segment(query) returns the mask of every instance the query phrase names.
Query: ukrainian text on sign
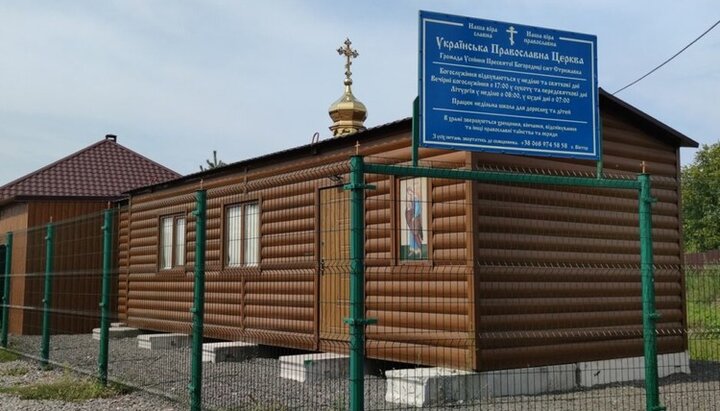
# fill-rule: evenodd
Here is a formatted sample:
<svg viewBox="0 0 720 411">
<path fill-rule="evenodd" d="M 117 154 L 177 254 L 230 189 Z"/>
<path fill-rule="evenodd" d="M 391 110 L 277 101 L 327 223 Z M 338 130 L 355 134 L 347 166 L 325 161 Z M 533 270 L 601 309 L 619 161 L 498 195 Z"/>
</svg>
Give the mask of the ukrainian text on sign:
<svg viewBox="0 0 720 411">
<path fill-rule="evenodd" d="M 493 21 L 468 18 L 420 11 L 420 145 L 431 147 L 590 159 L 598 159 L 599 121 L 597 107 L 596 42 L 594 36 Z"/>
</svg>

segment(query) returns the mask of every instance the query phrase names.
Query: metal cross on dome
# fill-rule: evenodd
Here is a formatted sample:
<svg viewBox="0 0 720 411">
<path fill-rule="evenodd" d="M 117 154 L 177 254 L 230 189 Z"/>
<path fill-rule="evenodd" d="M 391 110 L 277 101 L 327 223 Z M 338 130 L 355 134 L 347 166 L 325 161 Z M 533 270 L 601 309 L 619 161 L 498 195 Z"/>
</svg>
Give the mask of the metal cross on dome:
<svg viewBox="0 0 720 411">
<path fill-rule="evenodd" d="M 344 43 L 345 47 L 339 47 L 337 50 L 338 54 L 346 57 L 346 62 L 345 66 L 346 70 L 345 74 L 346 76 L 346 83 L 352 83 L 351 78 L 352 73 L 350 67 L 352 63 L 351 59 L 359 56 L 358 52 L 350 47 L 352 43 L 347 37 Z"/>
</svg>

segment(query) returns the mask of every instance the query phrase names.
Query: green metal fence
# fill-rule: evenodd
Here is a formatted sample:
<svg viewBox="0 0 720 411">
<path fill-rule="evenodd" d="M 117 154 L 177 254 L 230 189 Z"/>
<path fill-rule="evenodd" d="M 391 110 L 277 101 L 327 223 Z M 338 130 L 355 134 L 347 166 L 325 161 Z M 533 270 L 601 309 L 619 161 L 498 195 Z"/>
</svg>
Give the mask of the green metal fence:
<svg viewBox="0 0 720 411">
<path fill-rule="evenodd" d="M 134 211 L 123 207 L 6 234 L 0 344 L 48 368 L 67 367 L 96 378 L 100 383 L 117 382 L 167 397 L 190 409 L 406 409 L 415 407 L 502 410 L 553 409 L 610 409 L 614 410 L 713 409 L 720 393 L 720 278 L 716 264 L 683 268 L 670 256 L 679 254 L 679 237 L 671 231 L 673 210 L 665 205 L 653 220 L 650 175 L 604 177 L 472 170 L 447 163 L 415 168 L 399 160 L 355 157 L 345 162 L 248 183 L 191 190 Z M 152 347 L 151 336 L 174 333 L 165 347 Z M 244 343 L 248 346 L 221 357 L 224 342 Z M 338 354 L 330 365 L 308 354 L 320 351 Z"/>
</svg>

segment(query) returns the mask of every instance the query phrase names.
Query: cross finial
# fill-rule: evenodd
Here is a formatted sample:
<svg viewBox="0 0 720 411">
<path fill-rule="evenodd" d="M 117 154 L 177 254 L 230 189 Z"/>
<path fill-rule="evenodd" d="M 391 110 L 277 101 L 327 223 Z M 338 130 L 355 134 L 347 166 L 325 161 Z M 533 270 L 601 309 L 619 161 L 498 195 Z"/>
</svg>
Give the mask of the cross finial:
<svg viewBox="0 0 720 411">
<path fill-rule="evenodd" d="M 344 81 L 346 85 L 352 84 L 351 76 L 352 74 L 350 67 L 352 63 L 351 59 L 359 57 L 359 53 L 355 50 L 351 48 L 352 42 L 347 37 L 344 43 L 345 47 L 339 47 L 337 50 L 338 54 L 346 57 L 346 61 L 345 68 L 346 68 L 345 75 L 346 77 Z"/>
</svg>

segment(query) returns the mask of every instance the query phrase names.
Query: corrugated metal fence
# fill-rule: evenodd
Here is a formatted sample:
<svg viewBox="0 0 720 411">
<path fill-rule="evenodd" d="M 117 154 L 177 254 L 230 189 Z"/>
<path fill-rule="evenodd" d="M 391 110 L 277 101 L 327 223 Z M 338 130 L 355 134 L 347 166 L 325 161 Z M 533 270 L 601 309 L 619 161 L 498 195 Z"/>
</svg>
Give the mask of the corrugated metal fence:
<svg viewBox="0 0 720 411">
<path fill-rule="evenodd" d="M 720 264 L 720 250 L 711 250 L 705 252 L 689 253 L 685 254 L 685 264 L 689 266 L 698 267 L 702 267 L 706 265 L 716 265 Z"/>
</svg>

